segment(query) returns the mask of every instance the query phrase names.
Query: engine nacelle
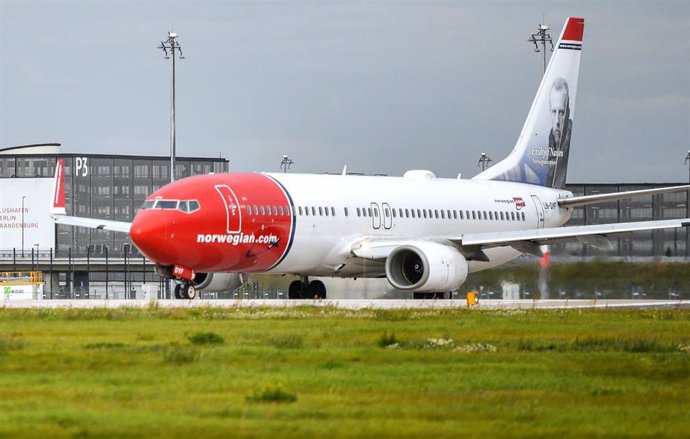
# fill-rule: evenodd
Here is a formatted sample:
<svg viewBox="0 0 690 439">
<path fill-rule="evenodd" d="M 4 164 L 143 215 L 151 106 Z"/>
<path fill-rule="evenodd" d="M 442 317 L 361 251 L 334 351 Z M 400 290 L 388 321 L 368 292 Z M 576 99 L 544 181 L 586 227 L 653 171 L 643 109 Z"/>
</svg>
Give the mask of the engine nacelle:
<svg viewBox="0 0 690 439">
<path fill-rule="evenodd" d="M 246 282 L 246 278 L 240 273 L 196 273 L 193 280 L 194 286 L 198 291 L 221 292 L 230 292 L 235 290 L 241 286 Z"/>
<path fill-rule="evenodd" d="M 468 273 L 468 263 L 462 254 L 454 248 L 438 243 L 421 241 L 399 246 L 387 258 L 385 266 L 387 278 L 391 285 L 397 289 L 421 292 L 444 292 L 451 291 L 459 287 L 466 280 Z"/>
</svg>

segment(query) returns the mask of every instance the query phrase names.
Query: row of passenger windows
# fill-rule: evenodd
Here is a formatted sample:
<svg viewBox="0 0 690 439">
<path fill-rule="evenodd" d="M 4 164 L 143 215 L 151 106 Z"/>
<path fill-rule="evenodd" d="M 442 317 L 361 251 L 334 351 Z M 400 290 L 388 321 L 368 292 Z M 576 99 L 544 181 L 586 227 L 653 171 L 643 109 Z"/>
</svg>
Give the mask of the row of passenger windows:
<svg viewBox="0 0 690 439">
<path fill-rule="evenodd" d="M 265 215 L 282 216 L 286 216 L 290 215 L 290 211 L 288 206 L 264 205 L 246 205 L 245 208 L 248 215 Z"/>
<path fill-rule="evenodd" d="M 509 221 L 525 221 L 526 217 L 524 212 L 513 212 L 491 211 L 439 209 L 390 208 L 381 209 L 384 217 L 403 218 L 435 219 L 474 220 Z M 334 207 L 298 206 L 298 214 L 301 216 L 336 216 L 336 212 Z M 357 217 L 372 217 L 381 215 L 377 208 L 368 207 L 364 208 L 356 207 L 355 212 Z M 345 217 L 349 216 L 349 211 L 347 207 L 342 209 Z"/>
<path fill-rule="evenodd" d="M 382 209 L 384 215 L 387 219 L 390 214 L 394 218 L 445 219 L 464 220 L 518 221 L 526 221 L 525 212 L 514 212 L 492 211 L 439 209 L 392 208 L 388 209 Z M 371 207 L 366 208 L 357 208 L 356 213 L 358 217 L 367 217 L 378 216 L 378 212 L 373 211 Z"/>
</svg>

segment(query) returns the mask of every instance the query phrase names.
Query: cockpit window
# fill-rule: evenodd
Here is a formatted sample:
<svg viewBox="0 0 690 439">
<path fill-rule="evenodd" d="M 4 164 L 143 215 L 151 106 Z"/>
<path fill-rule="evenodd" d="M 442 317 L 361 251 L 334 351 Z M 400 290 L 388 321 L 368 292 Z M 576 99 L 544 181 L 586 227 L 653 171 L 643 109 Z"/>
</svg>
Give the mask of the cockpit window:
<svg viewBox="0 0 690 439">
<path fill-rule="evenodd" d="M 176 209 L 178 201 L 174 200 L 158 200 L 155 206 L 156 209 Z"/>
<path fill-rule="evenodd" d="M 173 210 L 178 210 L 183 212 L 190 213 L 200 209 L 200 203 L 196 200 L 173 200 L 157 199 L 155 200 L 146 200 L 142 205 L 142 209 L 150 209 Z"/>
</svg>

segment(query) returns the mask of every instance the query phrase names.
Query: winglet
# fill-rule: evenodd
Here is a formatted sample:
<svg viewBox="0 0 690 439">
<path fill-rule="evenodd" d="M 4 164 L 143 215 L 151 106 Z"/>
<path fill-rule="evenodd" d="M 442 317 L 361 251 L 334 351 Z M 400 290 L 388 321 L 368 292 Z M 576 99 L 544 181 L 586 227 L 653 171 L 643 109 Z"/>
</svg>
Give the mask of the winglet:
<svg viewBox="0 0 690 439">
<path fill-rule="evenodd" d="M 53 215 L 66 215 L 65 204 L 64 179 L 64 159 L 58 159 L 56 164 L 51 203 L 50 214 Z"/>
</svg>

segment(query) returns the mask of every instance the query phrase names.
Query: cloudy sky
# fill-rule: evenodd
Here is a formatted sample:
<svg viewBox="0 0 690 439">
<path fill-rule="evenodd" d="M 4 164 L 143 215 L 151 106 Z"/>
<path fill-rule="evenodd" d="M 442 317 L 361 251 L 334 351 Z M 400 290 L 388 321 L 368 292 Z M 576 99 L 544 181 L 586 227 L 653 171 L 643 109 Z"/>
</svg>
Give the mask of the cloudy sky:
<svg viewBox="0 0 690 439">
<path fill-rule="evenodd" d="M 478 155 L 484 150 L 495 160 L 504 157 L 514 145 L 535 94 L 541 71 L 541 57 L 526 40 L 544 17 L 556 39 L 567 15 L 586 17 L 586 22 L 568 182 L 676 182 L 688 179 L 688 167 L 682 163 L 690 147 L 690 1 L 676 1 L 290 1 L 74 1 L 0 0 L 0 147 L 46 142 L 62 142 L 64 152 L 168 155 L 171 67 L 157 47 L 170 29 L 178 33 L 186 59 L 177 63 L 177 155 L 227 157 L 232 171 L 278 171 L 283 153 L 292 156 L 294 172 L 337 172 L 347 163 L 349 171 L 398 175 L 409 169 L 432 169 L 438 176 L 475 175 Z"/>
</svg>

